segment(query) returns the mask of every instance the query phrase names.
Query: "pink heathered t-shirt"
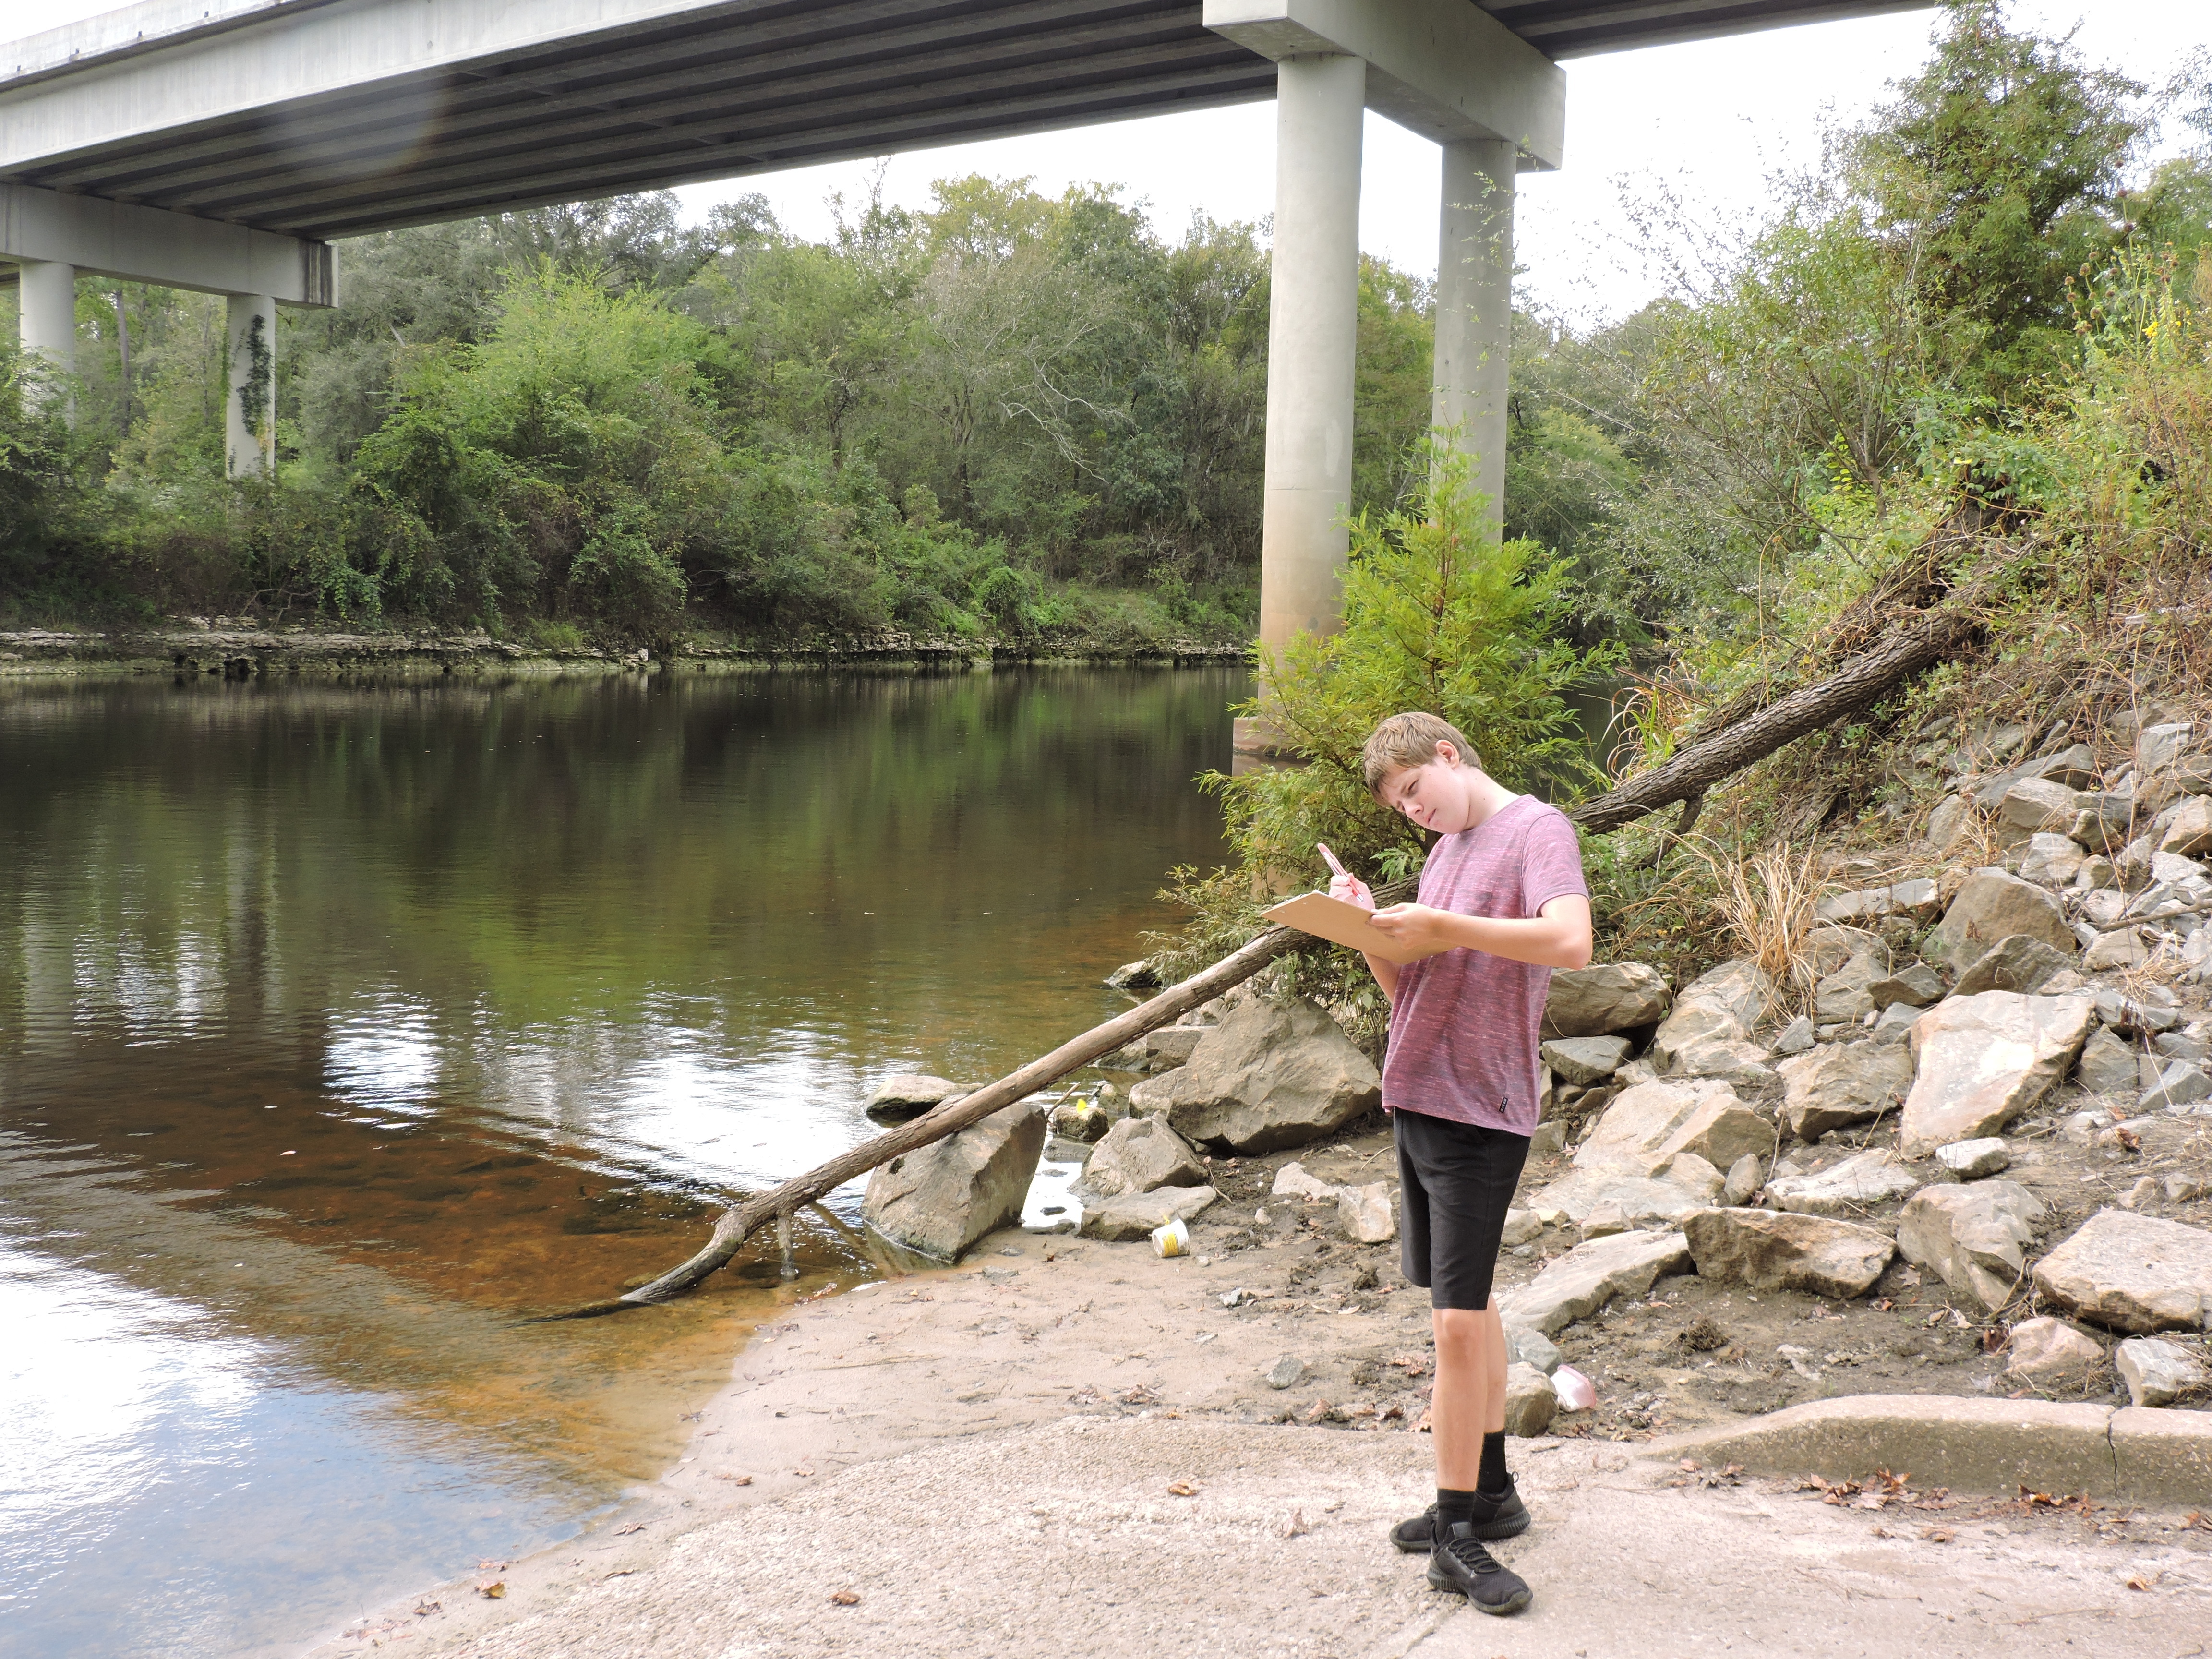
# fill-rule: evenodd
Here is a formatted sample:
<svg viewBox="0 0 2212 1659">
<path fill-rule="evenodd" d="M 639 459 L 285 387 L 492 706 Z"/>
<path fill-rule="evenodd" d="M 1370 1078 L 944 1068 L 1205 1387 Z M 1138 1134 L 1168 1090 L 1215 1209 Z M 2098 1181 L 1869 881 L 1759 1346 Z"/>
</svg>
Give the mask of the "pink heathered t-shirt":
<svg viewBox="0 0 2212 1659">
<path fill-rule="evenodd" d="M 1552 970 L 1460 947 L 1401 968 L 1392 1011 L 1382 1085 L 1384 1106 L 1530 1135 L 1538 1123 L 1540 1078 L 1539 1032 Z M 1534 918 L 1552 898 L 1588 893 L 1575 829 L 1562 811 L 1532 797 L 1521 795 L 1475 828 L 1439 839 L 1428 854 L 1419 884 L 1419 903 L 1464 915 L 1503 919 Z"/>
</svg>

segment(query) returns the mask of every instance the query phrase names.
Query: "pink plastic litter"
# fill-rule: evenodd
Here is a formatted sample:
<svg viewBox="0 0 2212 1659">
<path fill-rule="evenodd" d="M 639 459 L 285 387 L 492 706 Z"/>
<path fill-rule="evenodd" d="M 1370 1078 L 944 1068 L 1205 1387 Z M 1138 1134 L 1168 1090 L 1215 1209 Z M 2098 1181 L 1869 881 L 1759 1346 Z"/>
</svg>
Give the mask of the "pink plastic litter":
<svg viewBox="0 0 2212 1659">
<path fill-rule="evenodd" d="M 1596 1391 L 1591 1380 L 1573 1367 L 1562 1364 L 1554 1372 L 1552 1378 L 1557 1395 L 1559 1410 L 1574 1413 L 1592 1409 L 1596 1402 Z"/>
</svg>

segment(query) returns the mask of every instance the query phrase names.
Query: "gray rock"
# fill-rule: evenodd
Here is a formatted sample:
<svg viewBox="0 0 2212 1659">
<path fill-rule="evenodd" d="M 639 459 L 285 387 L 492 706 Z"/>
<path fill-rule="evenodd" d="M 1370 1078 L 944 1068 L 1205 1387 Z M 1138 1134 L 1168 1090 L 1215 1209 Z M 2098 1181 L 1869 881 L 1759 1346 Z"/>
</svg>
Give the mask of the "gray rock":
<svg viewBox="0 0 2212 1659">
<path fill-rule="evenodd" d="M 1995 1133 L 2039 1102 L 2070 1071 L 2086 1040 L 2094 1018 L 2094 1002 L 2085 995 L 2041 997 L 1993 990 L 1966 998 L 1954 997 L 1917 1017 L 1910 1040 L 1917 1072 L 1903 1111 L 1900 1151 L 1909 1159 L 1928 1156 L 1940 1145 Z"/>
<path fill-rule="evenodd" d="M 1131 990 L 1148 990 L 1159 988 L 1160 981 L 1153 964 L 1148 960 L 1140 959 L 1123 965 L 1107 975 L 1103 982 L 1110 988 Z"/>
<path fill-rule="evenodd" d="M 1778 1068 L 1785 1091 L 1780 1117 L 1791 1133 L 1802 1139 L 1814 1139 L 1829 1130 L 1871 1119 L 1895 1107 L 1912 1083 L 1912 1060 L 1900 1047 L 1868 1043 L 1836 1043 L 1784 1060 Z"/>
<path fill-rule="evenodd" d="M 1628 1041 L 1616 1035 L 1554 1039 L 1541 1043 L 1540 1057 L 1561 1079 L 1583 1087 L 1599 1083 L 1612 1076 L 1626 1060 L 1632 1048 Z"/>
<path fill-rule="evenodd" d="M 1718 1201 L 1723 1207 L 1739 1207 L 1747 1205 L 1761 1189 L 1764 1177 L 1762 1163 L 1755 1155 L 1747 1154 L 1736 1160 L 1730 1168 Z"/>
<path fill-rule="evenodd" d="M 2119 1344 L 2115 1356 L 2116 1369 L 2129 1391 L 2133 1407 L 2166 1407 L 2212 1386 L 2212 1376 L 2193 1353 L 2172 1343 L 2155 1338 L 2128 1338 Z"/>
<path fill-rule="evenodd" d="M 1546 1266 L 1530 1284 L 1498 1297 L 1500 1317 L 1509 1329 L 1523 1326 L 1552 1336 L 1576 1320 L 1589 1317 L 1617 1295 L 1643 1295 L 1662 1273 L 1679 1273 L 1690 1264 L 1690 1254 L 1681 1233 L 1632 1231 L 1579 1244 Z"/>
<path fill-rule="evenodd" d="M 2106 1355 L 2101 1345 L 2057 1319 L 2046 1316 L 2028 1319 L 2013 1326 L 2009 1334 L 2008 1373 L 2043 1382 L 2070 1378 L 2085 1380 L 2101 1367 Z"/>
<path fill-rule="evenodd" d="M 1544 1229 L 1544 1222 L 1531 1209 L 1509 1206 L 1501 1234 L 1501 1243 L 1509 1248 L 1532 1242 L 1540 1237 Z"/>
<path fill-rule="evenodd" d="M 1795 1290 L 1825 1297 L 1850 1297 L 1864 1294 L 1887 1266 L 1896 1248 L 1883 1233 L 1855 1224 L 1811 1215 L 1759 1210 L 1713 1208 L 1698 1212 L 1685 1219 L 1684 1237 L 1700 1277 L 1721 1280 L 1736 1280 L 1759 1290 Z"/>
<path fill-rule="evenodd" d="M 2040 832 L 2032 835 L 2018 872 L 2021 878 L 2043 886 L 2066 886 L 2073 881 L 2088 856 L 2084 848 L 2064 833 Z"/>
<path fill-rule="evenodd" d="M 2179 1175 L 2170 1175 L 2164 1179 L 2163 1190 L 2168 1202 L 2177 1204 L 2189 1202 L 2212 1194 L 2212 1183 L 2199 1178 Z"/>
<path fill-rule="evenodd" d="M 1814 989 L 1814 1014 L 1817 1020 L 1854 1022 L 1876 1009 L 1869 990 L 1874 981 L 1887 978 L 1891 966 L 1887 946 L 1878 939 L 1865 941 L 1842 967 L 1820 981 Z"/>
<path fill-rule="evenodd" d="M 2001 1172 L 2010 1165 L 2010 1152 L 2006 1142 L 2000 1137 L 1984 1137 L 1951 1143 L 1936 1149 L 1936 1160 L 1943 1169 L 1960 1181 L 1978 1180 Z"/>
<path fill-rule="evenodd" d="M 2081 957 L 2081 969 L 2086 973 L 2125 971 L 2140 967 L 2148 960 L 2149 952 L 2135 928 L 2130 927 L 2102 933 L 2091 940 Z"/>
<path fill-rule="evenodd" d="M 1287 1389 L 1302 1381 L 1307 1374 L 1307 1368 L 1302 1358 L 1295 1355 L 1286 1353 L 1279 1357 L 1263 1375 L 1263 1379 L 1270 1388 L 1278 1390 Z"/>
<path fill-rule="evenodd" d="M 1792 1020 L 1773 1039 L 1772 1052 L 1775 1056 L 1785 1058 L 1808 1051 L 1815 1045 L 1815 1027 L 1808 1018 L 1802 1015 Z"/>
<path fill-rule="evenodd" d="M 908 1249 L 938 1261 L 951 1261 L 991 1231 L 1018 1223 L 1047 1137 L 1046 1113 L 1036 1102 L 1023 1102 L 1004 1109 L 949 1137 L 893 1158 L 872 1173 L 864 1198 L 863 1219 L 880 1235 Z"/>
<path fill-rule="evenodd" d="M 2101 1027 L 2090 1035 L 2077 1061 L 2075 1076 L 2081 1086 L 2094 1094 L 2137 1092 L 2137 1059 L 2131 1047 Z"/>
<path fill-rule="evenodd" d="M 1765 1063 L 1773 1057 L 1769 1051 L 1749 1041 L 1704 1038 L 1687 1042 L 1674 1052 L 1669 1071 L 1671 1076 L 1692 1079 L 1710 1079 L 1754 1087 L 1772 1080 L 1774 1074 Z"/>
<path fill-rule="evenodd" d="M 1322 1181 L 1310 1173 L 1300 1162 L 1293 1161 L 1284 1165 L 1278 1170 L 1269 1192 L 1272 1197 L 1293 1198 L 1304 1201 L 1335 1202 L 1341 1189 L 1336 1185 Z"/>
<path fill-rule="evenodd" d="M 1174 1129 L 1197 1145 L 1238 1154 L 1261 1153 L 1308 1144 L 1379 1103 L 1380 1078 L 1373 1065 L 1321 1007 L 1304 998 L 1287 1003 L 1255 999 L 1227 1010 L 1219 1024 L 1206 1029 L 1185 1066 L 1135 1085 L 1129 1096 L 1133 1111 L 1165 1114 Z"/>
<path fill-rule="evenodd" d="M 2104 988 L 2093 994 L 2095 1018 L 2117 1032 L 2154 1036 L 2158 1033 L 2173 1030 L 2183 1023 L 2183 1017 L 2177 1008 L 2149 1000 L 2130 998 L 2116 988 Z"/>
<path fill-rule="evenodd" d="M 1968 1185 L 1941 1185 L 1924 1188 L 1908 1202 L 1899 1221 L 1898 1248 L 1913 1265 L 1934 1269 L 1955 1294 L 1990 1314 L 2003 1307 L 2025 1282 L 2026 1254 L 2033 1243 L 2032 1223 L 2044 1212 L 2043 1201 L 2014 1182 L 1991 1180 Z"/>
<path fill-rule="evenodd" d="M 2054 975 L 2074 965 L 2071 953 L 2063 954 L 2041 939 L 2027 934 L 2014 934 L 1999 940 L 1964 969 L 1953 990 L 1954 996 L 1972 996 L 1991 989 L 2033 994 Z"/>
<path fill-rule="evenodd" d="M 2126 845 L 2133 820 L 2133 797 L 2112 793 L 2083 794 L 2084 806 L 2067 831 L 2069 839 L 2099 854 L 2115 851 Z M 2100 856 L 2092 861 L 2106 865 L 2105 879 L 2111 879 L 2110 864 Z"/>
<path fill-rule="evenodd" d="M 1860 1217 L 1871 1208 L 1905 1197 L 1917 1190 L 1923 1183 L 1887 1149 L 1877 1149 L 1857 1153 L 1826 1169 L 1811 1174 L 1770 1181 L 1765 1188 L 1768 1202 L 1784 1212 L 1838 1218 Z"/>
<path fill-rule="evenodd" d="M 1115 1123 L 1098 1143 L 1085 1170 L 1080 1196 L 1105 1198 L 1149 1192 L 1162 1187 L 1195 1187 L 1208 1184 L 1208 1172 L 1192 1148 L 1163 1120 L 1154 1117 L 1131 1117 Z"/>
<path fill-rule="evenodd" d="M 2100 1211 L 2037 1263 L 2033 1282 L 2043 1297 L 2092 1323 L 2136 1334 L 2172 1328 L 2204 1328 L 2212 1320 L 2212 1232 L 2181 1223 L 2109 1208 Z"/>
<path fill-rule="evenodd" d="M 1815 919 L 1826 924 L 1862 925 L 1896 915 L 1918 916 L 1933 914 L 1937 902 L 1937 884 L 1927 878 L 1916 878 L 1887 886 L 1846 892 L 1820 901 L 1815 907 Z"/>
<path fill-rule="evenodd" d="M 1747 1152 L 1771 1157 L 1775 1140 L 1773 1127 L 1745 1107 L 1726 1084 L 1659 1080 L 1626 1090 L 1612 1102 L 1574 1156 L 1578 1171 L 1611 1170 L 1647 1177 L 1656 1176 L 1679 1152 L 1694 1152 L 1717 1168 L 1729 1167 Z"/>
<path fill-rule="evenodd" d="M 1114 1069 L 1154 1073 L 1164 1072 L 1186 1063 L 1209 1027 L 1177 1024 L 1158 1028 L 1144 1035 L 1099 1063 Z"/>
<path fill-rule="evenodd" d="M 2157 846 L 2160 853 L 2188 855 L 2212 851 L 2212 799 L 2202 795 L 2191 795 L 2179 805 L 2160 833 Z"/>
<path fill-rule="evenodd" d="M 2136 770 L 2146 779 L 2174 765 L 2191 745 L 2195 726 L 2188 722 L 2166 722 L 2145 726 L 2138 735 L 2135 752 Z"/>
<path fill-rule="evenodd" d="M 864 1109 L 867 1115 L 877 1121 L 900 1122 L 921 1115 L 944 1102 L 963 1094 L 960 1086 L 944 1079 L 921 1074 L 899 1074 L 885 1079 L 871 1095 Z"/>
<path fill-rule="evenodd" d="M 1984 811 L 1996 811 L 2014 784 L 2027 780 L 2046 781 L 2075 789 L 2086 788 L 2096 780 L 2093 752 L 2086 744 L 2077 744 L 2065 750 L 2001 773 L 1982 787 L 1974 796 L 1975 804 Z"/>
<path fill-rule="evenodd" d="M 1546 1037 L 1578 1037 L 1608 1035 L 1654 1024 L 1665 1016 L 1672 1002 L 1666 978 L 1657 970 L 1644 963 L 1605 963 L 1578 969 L 1554 971 L 1550 981 L 1542 1030 Z"/>
<path fill-rule="evenodd" d="M 2147 1111 L 2191 1105 L 2212 1097 L 2212 1079 L 2203 1068 L 2188 1061 L 2176 1060 L 2160 1068 L 2155 1083 L 2139 1096 L 2138 1110 Z"/>
<path fill-rule="evenodd" d="M 1543 1333 L 1530 1327 L 1507 1327 L 1504 1332 L 1510 1363 L 1531 1365 L 1548 1377 L 1565 1360 L 1561 1351 Z"/>
<path fill-rule="evenodd" d="M 1086 1163 L 1093 1149 L 1091 1144 L 1055 1137 L 1048 1137 L 1042 1155 L 1042 1160 L 1048 1163 L 1083 1164 Z"/>
<path fill-rule="evenodd" d="M 2212 1059 L 2212 1046 L 2200 1036 L 2194 1036 L 2185 1031 L 2162 1033 L 2152 1038 L 2152 1047 L 2156 1053 L 2169 1059 L 2185 1060 L 2202 1065 Z"/>
<path fill-rule="evenodd" d="M 1532 1365 L 1516 1363 L 1509 1365 L 1506 1382 L 1504 1433 L 1513 1437 L 1533 1438 L 1546 1433 L 1557 1411 L 1557 1394 L 1547 1373 Z"/>
<path fill-rule="evenodd" d="M 1763 1013 L 1773 991 L 1771 982 L 1752 957 L 1734 959 L 1706 973 L 1684 989 L 1654 1037 L 1650 1058 L 1662 1072 L 1672 1067 L 1681 1048 L 1703 1041 L 1745 1042 Z"/>
<path fill-rule="evenodd" d="M 1565 1126 L 1557 1120 L 1540 1123 L 1530 1137 L 1529 1158 L 1550 1158 L 1557 1156 L 1565 1149 Z"/>
<path fill-rule="evenodd" d="M 1161 1187 L 1146 1193 L 1119 1195 L 1086 1205 L 1079 1232 L 1084 1237 L 1111 1242 L 1130 1242 L 1144 1239 L 1154 1230 L 1179 1217 L 1188 1222 L 1216 1201 L 1219 1194 L 1211 1185 L 1191 1187 Z"/>
<path fill-rule="evenodd" d="M 1358 1186 L 1348 1186 L 1340 1189 L 1338 1207 L 1339 1225 L 1345 1237 L 1356 1243 L 1379 1243 L 1396 1237 L 1396 1225 L 1389 1182 L 1377 1182 Z"/>
<path fill-rule="evenodd" d="M 2084 805 L 2078 791 L 2045 779 L 2021 779 L 2009 786 L 1997 805 L 1996 815 L 2001 823 L 2031 832 L 2065 832 Z"/>
<path fill-rule="evenodd" d="M 2057 899 L 2043 889 L 1993 867 L 1974 872 L 1963 884 L 1930 938 L 1930 946 L 1954 971 L 1962 971 L 1995 943 L 2016 933 L 2039 939 L 2069 957 L 2077 945 Z"/>
<path fill-rule="evenodd" d="M 1892 1004 L 1883 1011 L 1869 1031 L 1869 1041 L 1877 1047 L 1901 1047 L 1909 1043 L 1911 1033 L 1922 1011 L 1905 1004 Z"/>
<path fill-rule="evenodd" d="M 1662 1172 L 1665 1182 L 1690 1193 L 1703 1204 L 1713 1203 L 1725 1187 L 1725 1178 L 1716 1166 L 1698 1153 L 1685 1151 L 1671 1158 Z"/>
<path fill-rule="evenodd" d="M 1902 1005 L 1914 1008 L 1925 1007 L 1941 1000 L 1944 994 L 1943 981 L 1936 969 L 1923 963 L 1916 963 L 1904 969 L 1874 981 L 1867 988 L 1868 995 L 1875 1009 L 1886 1010 L 1893 1006 Z"/>
<path fill-rule="evenodd" d="M 1052 1109 L 1048 1121 L 1051 1133 L 1066 1139 L 1085 1143 L 1095 1143 L 1105 1135 L 1115 1120 L 1102 1105 L 1091 1100 L 1078 1098 L 1061 1102 Z"/>
<path fill-rule="evenodd" d="M 1964 795 L 1952 795 L 1939 803 L 1931 812 L 1923 833 L 1925 840 L 1935 846 L 1940 854 L 1948 854 L 1966 825 L 1972 798 Z"/>
</svg>

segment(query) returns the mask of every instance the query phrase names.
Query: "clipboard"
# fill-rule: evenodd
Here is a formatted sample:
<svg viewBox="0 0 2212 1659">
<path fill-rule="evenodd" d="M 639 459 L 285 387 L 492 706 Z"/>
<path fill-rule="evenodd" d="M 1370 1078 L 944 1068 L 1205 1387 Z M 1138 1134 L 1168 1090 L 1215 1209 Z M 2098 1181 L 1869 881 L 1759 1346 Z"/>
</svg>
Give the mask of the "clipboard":
<svg viewBox="0 0 2212 1659">
<path fill-rule="evenodd" d="M 1262 914 L 1271 922 L 1291 927 L 1328 940 L 1364 951 L 1401 965 L 1442 953 L 1453 946 L 1420 947 L 1397 942 L 1369 925 L 1369 910 L 1318 891 L 1301 895 L 1273 906 Z"/>
</svg>

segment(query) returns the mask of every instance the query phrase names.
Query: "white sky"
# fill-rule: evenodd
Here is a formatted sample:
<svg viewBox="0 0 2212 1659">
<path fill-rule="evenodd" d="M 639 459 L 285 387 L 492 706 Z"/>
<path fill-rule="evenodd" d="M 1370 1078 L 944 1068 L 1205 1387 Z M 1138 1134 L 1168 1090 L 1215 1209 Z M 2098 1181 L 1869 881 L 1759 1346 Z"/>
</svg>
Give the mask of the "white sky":
<svg viewBox="0 0 2212 1659">
<path fill-rule="evenodd" d="M 1816 161 L 1823 118 L 1852 121 L 1884 96 L 1886 82 L 1911 72 L 1925 54 L 1932 14 L 1919 11 L 1570 61 L 1565 167 L 1557 173 L 1522 175 L 1518 246 L 1522 303 L 1585 322 L 1631 311 L 1658 291 L 1663 279 L 1637 257 L 1624 198 L 1663 184 L 1716 226 L 1741 225 L 1762 216 L 1771 174 Z M 925 207 L 933 179 L 975 173 L 1030 179 L 1048 194 L 1084 181 L 1115 184 L 1146 206 L 1158 232 L 1173 237 L 1197 210 L 1223 221 L 1262 219 L 1273 208 L 1273 106 L 1272 102 L 916 152 L 890 158 L 884 181 L 889 201 Z M 2212 51 L 2212 0 L 2014 0 L 2014 22 L 2048 32 L 2075 28 L 2083 56 L 2160 86 L 2195 52 Z M 1361 234 L 1364 248 L 1425 276 L 1434 272 L 1438 164 L 1434 146 L 1370 114 L 1366 125 Z M 787 228 L 808 238 L 829 233 L 832 191 L 863 198 L 877 164 L 860 161 L 686 187 L 678 193 L 694 216 L 736 194 L 763 192 Z M 112 0 L 46 0 L 39 7 L 40 29 L 112 9 Z"/>
</svg>

